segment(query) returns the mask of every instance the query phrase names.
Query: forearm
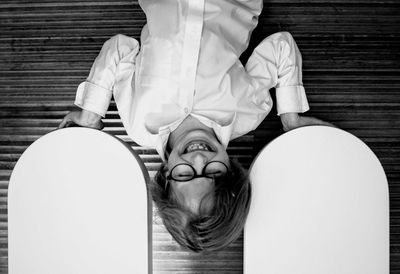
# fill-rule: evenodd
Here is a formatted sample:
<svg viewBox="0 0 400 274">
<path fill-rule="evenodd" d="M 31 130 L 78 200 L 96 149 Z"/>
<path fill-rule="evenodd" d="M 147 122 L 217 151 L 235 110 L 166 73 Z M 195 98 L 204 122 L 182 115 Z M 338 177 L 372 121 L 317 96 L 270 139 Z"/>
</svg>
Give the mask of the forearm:
<svg viewBox="0 0 400 274">
<path fill-rule="evenodd" d="M 328 122 L 319 119 L 314 117 L 304 116 L 302 116 L 297 113 L 285 113 L 280 115 L 280 117 L 284 131 L 288 131 L 297 128 L 306 126 L 317 125 L 322 125 L 326 126 L 337 127 L 336 126 Z"/>
</svg>

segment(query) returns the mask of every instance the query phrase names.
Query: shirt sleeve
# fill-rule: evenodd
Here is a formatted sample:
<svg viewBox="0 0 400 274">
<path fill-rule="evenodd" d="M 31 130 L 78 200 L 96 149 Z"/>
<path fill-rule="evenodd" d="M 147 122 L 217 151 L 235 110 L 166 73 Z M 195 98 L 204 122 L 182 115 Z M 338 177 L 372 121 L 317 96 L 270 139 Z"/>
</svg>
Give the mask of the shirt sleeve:
<svg viewBox="0 0 400 274">
<path fill-rule="evenodd" d="M 87 80 L 79 85 L 78 87 L 74 104 L 81 108 L 98 114 L 104 117 L 110 103 L 113 91 L 113 87 L 115 82 L 118 65 L 122 62 L 133 62 L 134 64 L 139 48 L 139 43 L 134 39 L 120 34 L 114 36 L 105 42 L 99 54 L 95 60 L 92 66 Z"/>
<path fill-rule="evenodd" d="M 260 81 L 266 81 L 276 88 L 277 111 L 279 115 L 290 112 L 302 113 L 310 109 L 309 107 L 302 81 L 302 59 L 301 54 L 291 34 L 287 32 L 278 32 L 264 39 L 256 48 L 246 64 L 246 68 L 251 77 L 256 78 Z"/>
</svg>

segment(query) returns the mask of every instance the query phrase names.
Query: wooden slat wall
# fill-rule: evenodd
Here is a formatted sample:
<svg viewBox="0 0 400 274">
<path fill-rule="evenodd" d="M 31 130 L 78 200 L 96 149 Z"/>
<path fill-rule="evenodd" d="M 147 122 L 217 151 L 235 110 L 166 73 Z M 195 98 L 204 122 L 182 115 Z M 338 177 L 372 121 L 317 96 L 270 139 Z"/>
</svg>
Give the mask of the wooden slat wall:
<svg viewBox="0 0 400 274">
<path fill-rule="evenodd" d="M 311 107 L 310 114 L 332 122 L 359 137 L 369 145 L 381 160 L 389 180 L 391 207 L 391 273 L 400 273 L 400 186 L 400 121 L 400 60 L 399 56 L 400 36 L 400 5 L 397 0 L 264 0 L 264 9 L 258 28 L 254 31 L 249 50 L 242 56 L 244 62 L 254 47 L 266 36 L 277 31 L 291 31 L 303 55 L 304 81 Z M 136 1 L 79 0 L 1 0 L 0 5 L 0 273 L 7 273 L 7 190 L 10 173 L 18 158 L 28 145 L 41 136 L 54 129 L 71 107 L 77 85 L 84 80 L 103 42 L 114 34 L 121 33 L 137 38 L 146 19 Z M 153 249 L 154 273 L 242 273 L 243 243 L 241 238 L 229 248 L 216 254 L 199 255 L 184 251 L 172 240 L 154 212 Z M 278 118 L 273 112 L 259 129 L 233 142 L 228 152 L 237 157 L 247 168 L 256 154 L 268 141 L 282 133 Z M 152 175 L 161 161 L 155 151 L 143 149 L 130 140 L 123 128 L 113 102 L 105 120 L 105 131 L 113 133 L 129 143 L 139 153 Z"/>
</svg>

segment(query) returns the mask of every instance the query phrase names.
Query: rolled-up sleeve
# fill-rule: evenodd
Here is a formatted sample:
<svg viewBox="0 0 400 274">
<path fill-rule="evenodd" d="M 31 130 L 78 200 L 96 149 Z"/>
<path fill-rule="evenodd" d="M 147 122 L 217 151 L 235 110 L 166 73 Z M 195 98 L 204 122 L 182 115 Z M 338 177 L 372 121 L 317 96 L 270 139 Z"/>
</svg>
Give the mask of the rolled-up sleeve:
<svg viewBox="0 0 400 274">
<path fill-rule="evenodd" d="M 246 66 L 259 68 L 251 75 L 260 79 L 268 79 L 268 83 L 276 88 L 277 114 L 279 115 L 290 112 L 302 113 L 310 109 L 309 107 L 304 87 L 302 81 L 302 59 L 301 54 L 291 34 L 287 32 L 278 32 L 264 39 L 255 49 Z M 253 63 L 257 63 L 256 67 Z"/>
<path fill-rule="evenodd" d="M 79 85 L 77 91 L 74 104 L 81 108 L 98 114 L 104 117 L 110 103 L 113 92 L 113 87 L 115 82 L 117 69 L 120 62 L 134 62 L 139 49 L 139 44 L 135 39 L 122 35 L 116 35 L 105 42 L 99 54 L 95 60 L 92 66 L 87 80 Z"/>
</svg>

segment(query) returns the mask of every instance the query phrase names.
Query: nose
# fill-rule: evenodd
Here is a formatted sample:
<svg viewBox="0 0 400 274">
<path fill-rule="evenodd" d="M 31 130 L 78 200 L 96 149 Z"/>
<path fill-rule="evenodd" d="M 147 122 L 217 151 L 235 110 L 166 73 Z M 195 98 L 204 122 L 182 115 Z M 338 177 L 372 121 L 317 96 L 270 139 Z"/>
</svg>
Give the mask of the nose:
<svg viewBox="0 0 400 274">
<path fill-rule="evenodd" d="M 204 166 L 212 157 L 211 153 L 202 151 L 197 151 L 184 155 L 188 158 L 186 160 L 191 163 L 198 173 L 202 173 L 201 172 Z"/>
</svg>

